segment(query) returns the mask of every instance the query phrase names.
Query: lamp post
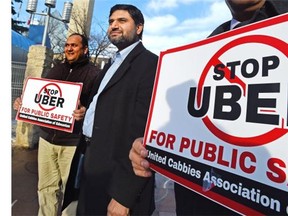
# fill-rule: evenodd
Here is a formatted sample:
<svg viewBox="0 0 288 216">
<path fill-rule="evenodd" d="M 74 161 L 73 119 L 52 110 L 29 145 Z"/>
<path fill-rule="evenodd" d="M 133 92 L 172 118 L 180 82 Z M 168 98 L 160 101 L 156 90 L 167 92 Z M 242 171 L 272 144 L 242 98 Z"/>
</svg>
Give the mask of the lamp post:
<svg viewBox="0 0 288 216">
<path fill-rule="evenodd" d="M 56 2 L 56 0 L 45 0 L 45 4 L 48 8 L 47 13 L 42 13 L 36 12 L 38 0 L 28 0 L 26 11 L 29 13 L 39 15 L 46 16 L 45 23 L 45 25 L 42 40 L 42 46 L 46 46 L 45 45 L 46 40 L 50 17 L 51 17 L 65 23 L 69 23 L 71 15 L 73 5 L 72 3 L 68 1 L 64 3 L 63 11 L 62 14 L 62 18 L 60 18 L 56 17 L 51 14 L 51 8 L 55 8 Z"/>
</svg>

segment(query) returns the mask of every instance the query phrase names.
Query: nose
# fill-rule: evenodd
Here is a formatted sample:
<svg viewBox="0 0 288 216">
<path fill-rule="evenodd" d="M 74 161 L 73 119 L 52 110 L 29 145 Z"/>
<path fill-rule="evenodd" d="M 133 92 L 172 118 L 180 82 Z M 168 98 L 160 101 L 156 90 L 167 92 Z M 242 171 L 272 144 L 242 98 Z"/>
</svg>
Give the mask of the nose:
<svg viewBox="0 0 288 216">
<path fill-rule="evenodd" d="M 118 22 L 116 20 L 110 23 L 110 28 L 113 29 L 117 29 L 118 27 Z"/>
<path fill-rule="evenodd" d="M 72 49 L 72 45 L 68 44 L 64 47 L 68 50 L 71 50 Z"/>
</svg>

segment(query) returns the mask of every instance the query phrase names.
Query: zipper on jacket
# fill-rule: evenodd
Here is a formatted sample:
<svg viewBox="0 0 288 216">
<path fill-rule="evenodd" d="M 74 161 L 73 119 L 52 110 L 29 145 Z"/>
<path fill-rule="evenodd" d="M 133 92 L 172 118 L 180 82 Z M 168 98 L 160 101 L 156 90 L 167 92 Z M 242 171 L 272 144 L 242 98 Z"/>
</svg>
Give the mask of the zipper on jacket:
<svg viewBox="0 0 288 216">
<path fill-rule="evenodd" d="M 66 81 L 67 81 L 71 74 L 73 70 L 72 67 L 69 71 L 69 73 L 67 77 L 66 76 Z"/>
<path fill-rule="evenodd" d="M 54 133 L 51 139 L 51 143 L 54 143 L 54 140 L 56 136 L 56 131 L 54 131 Z"/>
</svg>

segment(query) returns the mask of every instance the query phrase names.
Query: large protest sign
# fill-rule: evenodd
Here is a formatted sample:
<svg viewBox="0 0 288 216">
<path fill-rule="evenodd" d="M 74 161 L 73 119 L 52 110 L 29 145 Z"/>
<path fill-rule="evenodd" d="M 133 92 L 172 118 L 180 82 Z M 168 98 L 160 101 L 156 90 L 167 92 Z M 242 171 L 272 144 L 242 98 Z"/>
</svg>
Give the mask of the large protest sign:
<svg viewBox="0 0 288 216">
<path fill-rule="evenodd" d="M 161 52 L 157 72 L 145 134 L 144 142 L 149 153 L 148 158 L 153 169 L 192 190 L 239 213 L 246 215 L 288 215 L 288 137 L 287 133 L 288 123 L 288 14 L 286 14 L 237 29 L 194 43 Z"/>
<path fill-rule="evenodd" d="M 72 133 L 74 125 L 75 120 L 72 114 L 77 107 L 81 92 L 82 88 L 82 83 L 77 83 L 64 81 L 54 80 L 35 78 L 28 78 L 25 83 L 22 96 L 22 106 L 18 111 L 16 116 L 16 120 L 19 120 L 37 125 L 55 129 L 64 131 Z"/>
</svg>

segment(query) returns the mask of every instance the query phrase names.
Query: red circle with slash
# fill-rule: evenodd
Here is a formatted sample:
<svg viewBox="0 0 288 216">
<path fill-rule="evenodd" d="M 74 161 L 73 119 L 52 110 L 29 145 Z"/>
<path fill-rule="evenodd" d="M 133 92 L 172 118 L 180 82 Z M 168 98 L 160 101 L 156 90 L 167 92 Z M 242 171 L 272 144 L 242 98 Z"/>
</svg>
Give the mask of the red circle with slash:
<svg viewBox="0 0 288 216">
<path fill-rule="evenodd" d="M 40 97 L 41 93 L 46 94 L 50 97 L 51 97 L 51 96 L 48 90 L 48 87 L 51 87 L 57 89 L 59 93 L 59 96 L 62 97 L 62 91 L 60 87 L 58 87 L 60 86 L 54 83 L 49 83 L 47 84 L 41 88 L 39 92 L 38 97 Z M 40 103 L 38 104 L 41 109 L 47 111 L 51 111 L 55 109 L 56 107 L 54 106 L 50 108 L 46 108 L 42 106 L 44 105 L 41 105 Z"/>
<path fill-rule="evenodd" d="M 268 45 L 273 47 L 283 53 L 288 58 L 288 44 L 281 40 L 270 36 L 260 35 L 252 35 L 248 36 L 245 36 L 234 40 L 230 42 L 217 51 L 214 55 L 209 61 L 205 67 L 200 77 L 197 95 L 197 103 L 199 107 L 201 100 L 202 96 L 202 92 L 204 85 L 205 80 L 209 72 L 210 68 L 220 63 L 221 63 L 219 59 L 221 55 L 230 49 L 235 47 L 241 45 L 249 43 L 259 43 Z M 222 140 L 226 142 L 234 145 L 241 146 L 250 147 L 263 145 L 278 139 L 287 133 L 287 129 L 281 128 L 274 128 L 262 134 L 257 135 L 248 137 L 235 136 L 227 133 L 218 128 L 210 119 L 208 116 L 207 116 L 202 119 L 207 128 L 217 137 Z M 238 79 L 240 86 L 244 89 L 245 87 L 245 83 Z"/>
</svg>

